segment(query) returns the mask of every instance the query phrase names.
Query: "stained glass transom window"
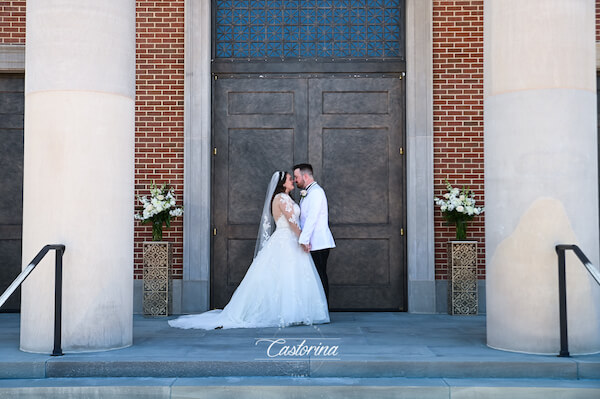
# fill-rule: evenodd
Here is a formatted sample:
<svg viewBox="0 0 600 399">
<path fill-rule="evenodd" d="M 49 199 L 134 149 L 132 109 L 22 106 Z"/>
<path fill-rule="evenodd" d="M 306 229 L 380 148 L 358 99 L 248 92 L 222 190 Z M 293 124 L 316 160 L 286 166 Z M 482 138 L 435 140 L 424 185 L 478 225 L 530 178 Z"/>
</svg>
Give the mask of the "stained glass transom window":
<svg viewBox="0 0 600 399">
<path fill-rule="evenodd" d="M 220 58 L 389 58 L 403 58 L 404 47 L 403 38 L 403 18 L 404 0 L 342 0 L 332 1 L 310 0 L 286 1 L 258 1 L 248 0 L 242 1 L 218 0 L 214 2 L 215 8 L 215 57 Z"/>
</svg>

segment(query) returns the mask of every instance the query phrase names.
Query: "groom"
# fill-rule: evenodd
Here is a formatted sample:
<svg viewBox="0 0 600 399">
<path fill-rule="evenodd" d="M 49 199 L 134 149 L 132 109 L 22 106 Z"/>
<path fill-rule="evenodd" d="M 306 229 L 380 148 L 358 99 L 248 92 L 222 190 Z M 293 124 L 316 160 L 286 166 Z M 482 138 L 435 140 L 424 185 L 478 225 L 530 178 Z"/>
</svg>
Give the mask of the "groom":
<svg viewBox="0 0 600 399">
<path fill-rule="evenodd" d="M 297 164 L 293 168 L 295 182 L 297 186 L 301 190 L 300 209 L 301 207 L 300 220 L 300 226 L 302 230 L 299 240 L 300 244 L 306 252 L 310 252 L 323 285 L 324 290 L 327 300 L 329 295 L 329 286 L 326 271 L 326 267 L 330 249 L 335 247 L 335 243 L 328 224 L 328 208 L 327 201 L 324 190 L 318 185 L 313 176 L 313 169 L 311 164 Z"/>
</svg>

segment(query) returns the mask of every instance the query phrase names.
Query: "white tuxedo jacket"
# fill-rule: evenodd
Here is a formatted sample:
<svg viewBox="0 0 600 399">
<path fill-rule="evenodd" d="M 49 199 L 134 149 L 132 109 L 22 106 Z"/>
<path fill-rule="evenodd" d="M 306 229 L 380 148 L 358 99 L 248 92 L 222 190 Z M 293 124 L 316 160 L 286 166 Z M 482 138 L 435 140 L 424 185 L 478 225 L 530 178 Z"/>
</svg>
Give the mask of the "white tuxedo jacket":
<svg viewBox="0 0 600 399">
<path fill-rule="evenodd" d="M 335 247 L 335 243 L 328 224 L 328 205 L 324 190 L 315 182 L 309 186 L 306 197 L 300 200 L 300 206 L 301 210 L 300 217 L 300 226 L 302 230 L 298 240 L 300 244 L 310 244 L 312 251 Z"/>
</svg>

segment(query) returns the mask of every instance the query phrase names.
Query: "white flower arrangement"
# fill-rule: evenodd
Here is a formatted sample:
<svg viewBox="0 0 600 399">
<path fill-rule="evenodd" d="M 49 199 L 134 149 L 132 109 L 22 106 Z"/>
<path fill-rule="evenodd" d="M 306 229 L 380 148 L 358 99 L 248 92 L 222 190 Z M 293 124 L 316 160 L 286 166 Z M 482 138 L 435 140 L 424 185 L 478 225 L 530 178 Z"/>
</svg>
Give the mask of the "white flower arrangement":
<svg viewBox="0 0 600 399">
<path fill-rule="evenodd" d="M 138 199 L 143 206 L 134 216 L 135 219 L 139 220 L 143 223 L 152 223 L 153 231 L 153 240 L 158 241 L 162 240 L 162 227 L 164 223 L 169 229 L 171 218 L 183 215 L 183 208 L 176 205 L 176 199 L 174 193 L 174 189 L 164 183 L 160 188 L 153 183 L 150 188 L 151 197 L 139 196 Z"/>
<path fill-rule="evenodd" d="M 300 195 L 302 199 L 306 197 L 307 195 L 307 190 L 303 189 L 305 190 L 301 190 L 300 193 Z"/>
<path fill-rule="evenodd" d="M 484 212 L 484 208 L 476 206 L 476 201 L 472 192 L 467 188 L 460 189 L 453 187 L 446 179 L 446 185 L 448 192 L 444 194 L 442 198 L 435 197 L 434 202 L 440 209 L 445 220 L 449 223 L 456 225 L 456 238 L 460 240 L 466 239 L 466 222 L 471 220 L 476 216 Z"/>
</svg>

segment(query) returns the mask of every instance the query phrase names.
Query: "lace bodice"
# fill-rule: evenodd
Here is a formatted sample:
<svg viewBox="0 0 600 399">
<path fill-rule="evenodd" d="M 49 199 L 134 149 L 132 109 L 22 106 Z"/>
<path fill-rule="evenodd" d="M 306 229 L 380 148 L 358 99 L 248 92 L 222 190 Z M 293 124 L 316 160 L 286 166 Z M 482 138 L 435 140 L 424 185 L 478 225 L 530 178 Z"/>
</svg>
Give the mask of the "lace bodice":
<svg viewBox="0 0 600 399">
<path fill-rule="evenodd" d="M 272 212 L 277 228 L 290 228 L 290 223 L 292 223 L 299 228 L 299 222 L 300 208 L 288 194 L 280 193 L 275 196 L 272 206 Z"/>
</svg>

